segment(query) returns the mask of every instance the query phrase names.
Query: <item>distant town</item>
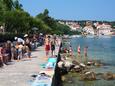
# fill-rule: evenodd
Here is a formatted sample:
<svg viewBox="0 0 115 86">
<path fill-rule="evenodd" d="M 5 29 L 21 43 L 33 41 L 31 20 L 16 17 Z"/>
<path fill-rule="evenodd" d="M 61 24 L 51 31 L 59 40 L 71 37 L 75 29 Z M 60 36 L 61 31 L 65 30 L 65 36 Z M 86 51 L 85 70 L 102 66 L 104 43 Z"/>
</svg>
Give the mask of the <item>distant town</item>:
<svg viewBox="0 0 115 86">
<path fill-rule="evenodd" d="M 100 21 L 88 21 L 90 20 L 86 21 L 79 21 L 65 20 L 57 20 L 59 23 L 64 24 L 70 27 L 72 31 L 78 31 L 85 35 L 89 35 L 87 34 L 94 35 L 115 35 L 115 29 L 114 22 L 110 22 L 102 21 L 104 22 Z"/>
</svg>

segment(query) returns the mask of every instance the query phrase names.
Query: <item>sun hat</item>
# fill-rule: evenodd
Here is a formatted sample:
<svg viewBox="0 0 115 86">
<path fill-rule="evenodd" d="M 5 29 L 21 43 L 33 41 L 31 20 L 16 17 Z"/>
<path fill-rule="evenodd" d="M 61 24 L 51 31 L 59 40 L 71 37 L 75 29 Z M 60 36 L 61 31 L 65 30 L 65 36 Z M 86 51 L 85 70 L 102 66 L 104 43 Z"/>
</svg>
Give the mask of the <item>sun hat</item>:
<svg viewBox="0 0 115 86">
<path fill-rule="evenodd" d="M 17 37 L 13 38 L 16 40 L 19 38 Z"/>
<path fill-rule="evenodd" d="M 27 37 L 28 35 L 29 34 L 25 34 L 24 37 Z"/>
</svg>

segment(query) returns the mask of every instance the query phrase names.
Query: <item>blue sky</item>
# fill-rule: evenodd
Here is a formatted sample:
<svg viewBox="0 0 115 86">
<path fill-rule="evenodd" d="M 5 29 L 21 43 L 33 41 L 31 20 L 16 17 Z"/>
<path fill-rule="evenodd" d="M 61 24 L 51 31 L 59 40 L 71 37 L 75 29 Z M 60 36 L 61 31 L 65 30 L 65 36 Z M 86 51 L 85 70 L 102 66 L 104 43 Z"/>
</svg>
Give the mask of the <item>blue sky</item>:
<svg viewBox="0 0 115 86">
<path fill-rule="evenodd" d="M 32 16 L 34 16 L 42 12 L 47 8 L 49 11 L 49 15 L 55 18 L 55 19 L 59 19 L 76 20 L 104 20 L 115 21 L 115 0 L 19 0 L 25 10 L 25 11 L 29 12 Z"/>
</svg>

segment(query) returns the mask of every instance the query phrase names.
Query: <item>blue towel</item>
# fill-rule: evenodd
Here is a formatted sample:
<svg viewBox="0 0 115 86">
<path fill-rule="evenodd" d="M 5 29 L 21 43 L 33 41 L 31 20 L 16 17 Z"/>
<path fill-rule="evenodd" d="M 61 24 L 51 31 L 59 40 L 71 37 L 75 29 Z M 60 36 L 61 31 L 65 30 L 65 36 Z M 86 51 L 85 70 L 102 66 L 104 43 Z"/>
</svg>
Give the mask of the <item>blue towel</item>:
<svg viewBox="0 0 115 86">
<path fill-rule="evenodd" d="M 57 59 L 58 58 L 48 58 L 48 62 L 56 63 Z"/>
</svg>

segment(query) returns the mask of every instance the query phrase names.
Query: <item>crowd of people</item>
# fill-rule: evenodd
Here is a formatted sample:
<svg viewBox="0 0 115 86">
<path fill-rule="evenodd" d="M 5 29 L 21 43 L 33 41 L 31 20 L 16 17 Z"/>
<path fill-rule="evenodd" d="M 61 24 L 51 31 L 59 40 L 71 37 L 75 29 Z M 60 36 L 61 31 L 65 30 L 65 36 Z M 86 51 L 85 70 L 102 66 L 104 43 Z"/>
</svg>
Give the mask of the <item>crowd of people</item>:
<svg viewBox="0 0 115 86">
<path fill-rule="evenodd" d="M 45 37 L 45 45 L 46 57 L 48 57 L 49 53 L 50 49 L 51 50 L 51 54 L 52 56 L 55 55 L 55 45 L 59 45 L 59 43 L 57 42 L 59 42 L 57 38 L 55 37 L 57 36 L 53 36 L 49 35 L 51 36 L 47 35 Z"/>
<path fill-rule="evenodd" d="M 63 50 L 64 53 L 68 53 L 70 57 L 74 58 L 72 57 L 74 57 L 74 52 L 71 45 L 69 45 L 68 49 L 66 46 Z M 82 58 L 81 49 L 80 45 L 78 45 L 76 51 L 77 49 L 77 57 L 80 62 L 81 62 L 81 56 Z M 87 59 L 88 55 L 87 54 L 88 50 L 88 46 L 85 46 L 84 49 L 83 53 L 84 57 L 83 55 L 84 59 L 84 61 L 87 61 L 88 57 Z"/>
<path fill-rule="evenodd" d="M 54 54 L 55 56 L 55 45 L 58 45 L 58 40 L 56 36 L 54 35 L 43 35 L 41 32 L 39 35 L 35 34 L 31 36 L 30 36 L 27 34 L 25 34 L 23 38 L 18 37 L 14 37 L 14 41 L 13 42 L 9 41 L 2 43 L 0 43 L 0 67 L 4 67 L 2 66 L 10 64 L 8 63 L 14 61 L 14 60 L 18 62 L 24 58 L 31 59 L 31 51 L 33 51 L 36 47 L 37 49 L 38 44 L 40 46 L 44 45 L 45 47 L 44 49 L 46 53 L 46 57 L 48 57 L 50 50 L 51 52 L 52 57 Z"/>
</svg>

